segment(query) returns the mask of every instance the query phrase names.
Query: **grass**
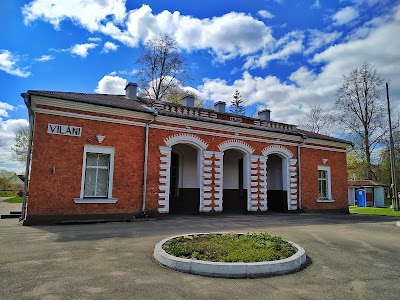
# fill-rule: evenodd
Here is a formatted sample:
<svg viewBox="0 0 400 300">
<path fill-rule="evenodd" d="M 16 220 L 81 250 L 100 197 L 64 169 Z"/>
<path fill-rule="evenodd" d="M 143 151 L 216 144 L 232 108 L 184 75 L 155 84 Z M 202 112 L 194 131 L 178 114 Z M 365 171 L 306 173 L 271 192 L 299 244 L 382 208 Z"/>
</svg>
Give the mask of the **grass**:
<svg viewBox="0 0 400 300">
<path fill-rule="evenodd" d="M 267 233 L 250 234 L 250 233 L 241 235 L 234 233 L 227 234 L 214 234 L 186 236 L 176 238 L 168 241 L 163 245 L 163 249 L 169 254 L 177 257 L 207 261 L 220 262 L 252 262 L 271 261 L 278 260 L 290 257 L 298 251 L 291 245 L 280 237 L 270 235 Z"/>
<path fill-rule="evenodd" d="M 0 197 L 16 196 L 17 194 L 17 192 L 13 191 L 0 191 Z"/>
<path fill-rule="evenodd" d="M 353 214 L 373 215 L 387 216 L 400 217 L 400 211 L 395 211 L 389 207 L 380 208 L 372 207 L 365 207 L 349 206 L 350 213 Z"/>
<path fill-rule="evenodd" d="M 22 203 L 23 199 L 23 197 L 15 196 L 15 197 L 8 199 L 4 200 L 4 202 L 11 203 Z"/>
</svg>

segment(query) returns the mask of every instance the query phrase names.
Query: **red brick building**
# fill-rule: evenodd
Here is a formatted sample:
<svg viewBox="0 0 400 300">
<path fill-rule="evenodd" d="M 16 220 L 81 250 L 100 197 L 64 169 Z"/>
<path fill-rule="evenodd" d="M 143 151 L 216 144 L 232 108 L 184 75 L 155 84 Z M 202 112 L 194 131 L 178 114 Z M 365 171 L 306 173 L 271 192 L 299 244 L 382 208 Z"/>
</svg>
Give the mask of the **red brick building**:
<svg viewBox="0 0 400 300">
<path fill-rule="evenodd" d="M 347 141 L 300 130 L 295 126 L 271 121 L 268 109 L 260 112 L 257 119 L 225 112 L 225 102 L 216 102 L 214 110 L 195 108 L 193 97 L 187 96 L 182 105 L 160 102 L 153 102 L 136 96 L 136 84 L 128 84 L 125 96 L 43 91 L 29 91 L 22 95 L 29 110 L 32 132 L 32 152 L 29 194 L 26 204 L 25 224 L 46 223 L 75 220 L 108 219 L 130 219 L 135 216 L 187 212 L 192 213 L 290 211 L 348 211 L 346 153 L 351 144 Z"/>
</svg>

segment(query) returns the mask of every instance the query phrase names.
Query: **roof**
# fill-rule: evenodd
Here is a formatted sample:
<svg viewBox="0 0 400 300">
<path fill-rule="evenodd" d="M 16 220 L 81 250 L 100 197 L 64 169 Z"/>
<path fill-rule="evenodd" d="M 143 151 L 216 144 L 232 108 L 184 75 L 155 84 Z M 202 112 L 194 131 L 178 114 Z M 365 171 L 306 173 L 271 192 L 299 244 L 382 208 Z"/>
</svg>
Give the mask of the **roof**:
<svg viewBox="0 0 400 300">
<path fill-rule="evenodd" d="M 154 109 L 153 105 L 154 101 L 142 97 L 138 97 L 137 101 L 127 98 L 123 95 L 99 94 L 55 91 L 35 90 L 28 90 L 27 94 L 20 94 L 24 97 L 27 95 L 31 95 L 42 96 L 56 99 L 60 99 L 78 102 L 104 106 L 148 113 L 152 113 Z M 205 118 L 199 115 L 200 116 L 185 115 L 170 111 L 157 108 L 159 114 L 164 115 L 198 120 L 216 123 L 226 124 L 231 126 L 242 127 L 273 132 L 279 132 L 293 135 L 302 136 L 306 135 L 307 137 L 336 142 L 352 145 L 352 143 L 346 140 L 332 137 L 311 132 L 299 129 L 292 125 L 283 123 L 273 122 L 277 124 L 288 125 L 286 126 L 278 126 L 275 128 L 264 126 L 260 126 L 247 123 L 237 123 L 219 119 L 217 118 Z M 229 117 L 233 116 L 240 117 L 247 120 L 260 121 L 259 119 L 253 118 L 246 116 L 238 115 L 227 112 L 223 113 L 214 111 L 209 109 L 199 108 L 195 108 L 201 112 L 216 113 L 220 115 Z M 171 106 L 185 107 L 181 105 L 164 102 Z"/>
<path fill-rule="evenodd" d="M 386 187 L 387 185 L 375 182 L 371 180 L 349 180 L 348 182 L 348 186 L 351 187 Z"/>
<path fill-rule="evenodd" d="M 147 108 L 142 105 L 149 105 L 150 103 L 144 99 L 139 98 L 140 102 L 138 101 L 133 101 L 127 98 L 123 95 L 99 94 L 94 94 L 71 92 L 48 91 L 34 90 L 28 90 L 28 94 L 32 95 L 43 96 L 52 98 L 63 99 L 77 102 L 86 103 L 104 106 L 108 107 L 119 108 L 137 111 L 146 112 L 152 112 Z"/>
</svg>

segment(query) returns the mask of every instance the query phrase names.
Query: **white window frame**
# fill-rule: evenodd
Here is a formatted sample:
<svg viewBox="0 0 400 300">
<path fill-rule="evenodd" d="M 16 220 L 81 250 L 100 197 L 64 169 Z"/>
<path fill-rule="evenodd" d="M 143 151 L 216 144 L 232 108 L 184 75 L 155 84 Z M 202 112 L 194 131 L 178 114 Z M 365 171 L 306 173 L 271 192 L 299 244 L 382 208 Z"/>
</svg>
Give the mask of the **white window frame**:
<svg viewBox="0 0 400 300">
<path fill-rule="evenodd" d="M 318 197 L 317 202 L 334 202 L 333 198 L 332 200 L 331 187 L 331 171 L 329 166 L 318 166 L 318 171 L 325 171 L 327 176 L 326 175 L 327 185 L 327 199 L 323 198 L 319 198 L 319 194 Z M 319 193 L 319 174 L 318 177 L 318 185 L 317 183 L 318 189 L 318 195 Z"/>
<path fill-rule="evenodd" d="M 84 152 L 82 166 L 82 173 L 81 184 L 80 197 L 74 199 L 74 203 L 116 203 L 118 199 L 116 198 L 112 198 L 113 175 L 114 167 L 114 148 L 112 147 L 85 145 L 84 148 Z M 84 196 L 86 167 L 87 153 L 91 153 L 106 154 L 110 155 L 109 169 L 108 192 L 108 198 L 87 197 L 85 198 Z"/>
</svg>

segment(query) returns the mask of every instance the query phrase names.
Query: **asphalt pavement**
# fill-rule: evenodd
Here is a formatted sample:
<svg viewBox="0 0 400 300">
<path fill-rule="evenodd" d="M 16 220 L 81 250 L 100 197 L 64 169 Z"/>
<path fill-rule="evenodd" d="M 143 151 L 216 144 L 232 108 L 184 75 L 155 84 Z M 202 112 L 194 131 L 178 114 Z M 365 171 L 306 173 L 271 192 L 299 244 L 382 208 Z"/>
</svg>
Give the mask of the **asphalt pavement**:
<svg viewBox="0 0 400 300">
<path fill-rule="evenodd" d="M 396 226 L 397 219 L 385 217 L 348 215 L 302 214 L 289 215 L 283 214 L 258 215 L 180 216 L 172 216 L 156 220 L 140 220 L 132 222 L 62 225 L 26 227 L 19 225 L 16 219 L 0 220 L 0 299 L 212 299 L 400 299 L 400 227 Z M 229 279 L 211 278 L 177 272 L 162 267 L 153 260 L 152 255 L 155 244 L 164 238 L 172 235 L 195 232 L 213 232 L 218 231 L 251 232 L 266 231 L 297 243 L 305 249 L 310 263 L 305 269 L 292 274 L 275 277 L 251 279 Z"/>
</svg>

